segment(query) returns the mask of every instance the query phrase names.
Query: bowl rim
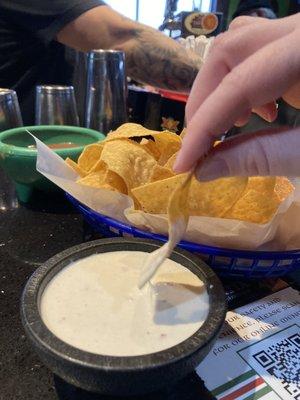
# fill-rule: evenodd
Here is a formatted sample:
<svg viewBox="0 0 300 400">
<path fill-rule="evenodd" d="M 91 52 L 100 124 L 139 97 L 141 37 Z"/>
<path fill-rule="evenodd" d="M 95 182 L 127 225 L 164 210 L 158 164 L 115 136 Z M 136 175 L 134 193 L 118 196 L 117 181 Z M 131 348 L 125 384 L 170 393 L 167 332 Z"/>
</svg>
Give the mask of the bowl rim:
<svg viewBox="0 0 300 400">
<path fill-rule="evenodd" d="M 33 134 L 45 131 L 50 129 L 55 132 L 62 132 L 66 133 L 70 132 L 78 133 L 83 135 L 89 136 L 95 139 L 95 142 L 105 140 L 105 134 L 89 128 L 67 125 L 34 125 L 30 126 L 23 126 L 11 129 L 5 130 L 0 133 L 0 153 L 15 155 L 19 156 L 36 157 L 37 155 L 37 149 L 31 149 L 20 146 L 16 146 L 12 144 L 7 144 L 2 141 L 7 138 L 21 133 L 28 134 L 25 130 L 29 130 Z M 88 144 L 80 145 L 75 147 L 58 149 L 52 149 L 55 153 L 59 154 L 65 154 L 74 155 L 83 150 Z"/>
<path fill-rule="evenodd" d="M 160 242 L 148 239 L 124 238 L 110 238 L 97 240 L 81 244 L 70 248 L 56 255 L 48 260 L 34 272 L 28 281 L 23 291 L 21 301 L 21 317 L 25 331 L 40 348 L 66 362 L 71 362 L 79 367 L 118 372 L 143 370 L 148 369 L 155 369 L 169 364 L 173 364 L 191 356 L 198 351 L 206 347 L 219 333 L 224 323 L 227 309 L 224 289 L 217 275 L 199 258 L 184 250 L 176 248 L 169 258 L 185 260 L 187 265 L 182 264 L 200 278 L 204 277 L 208 284 L 206 288 L 208 292 L 210 304 L 208 316 L 199 329 L 191 336 L 182 342 L 170 348 L 154 353 L 136 356 L 117 356 L 101 355 L 81 350 L 66 343 L 53 334 L 46 326 L 41 317 L 38 304 L 41 296 L 41 287 L 47 276 L 56 269 L 51 277 L 44 286 L 61 270 L 69 264 L 73 257 L 91 249 L 109 248 L 113 245 L 117 246 L 126 245 L 123 250 L 130 250 L 127 246 L 132 247 L 132 251 L 152 251 L 161 246 Z"/>
</svg>

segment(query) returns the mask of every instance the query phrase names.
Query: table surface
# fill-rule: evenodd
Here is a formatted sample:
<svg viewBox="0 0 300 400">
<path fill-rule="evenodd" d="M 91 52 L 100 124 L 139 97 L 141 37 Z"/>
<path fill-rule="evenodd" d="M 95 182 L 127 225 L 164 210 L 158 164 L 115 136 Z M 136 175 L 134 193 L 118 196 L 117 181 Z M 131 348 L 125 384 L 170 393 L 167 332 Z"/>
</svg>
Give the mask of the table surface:
<svg viewBox="0 0 300 400">
<path fill-rule="evenodd" d="M 102 396 L 88 393 L 67 384 L 52 374 L 39 360 L 32 350 L 24 334 L 19 315 L 19 302 L 23 287 L 27 280 L 36 268 L 53 255 L 67 248 L 93 238 L 89 229 L 83 222 L 81 217 L 71 206 L 62 194 L 58 194 L 53 197 L 36 195 L 31 204 L 25 207 L 20 205 L 15 209 L 0 211 L 0 400 L 54 400 L 58 399 L 69 400 L 112 399 L 112 397 Z M 213 398 L 197 375 L 193 373 L 174 387 L 162 392 L 136 398 L 136 399 L 171 400 L 207 400 Z M 231 307 L 247 303 L 267 293 L 265 287 L 255 284 L 255 291 L 252 283 L 227 283 L 226 288 Z M 296 274 L 293 278 L 296 288 L 300 282 L 300 274 Z M 3 194 L 5 180 L 0 170 L 1 189 Z"/>
</svg>

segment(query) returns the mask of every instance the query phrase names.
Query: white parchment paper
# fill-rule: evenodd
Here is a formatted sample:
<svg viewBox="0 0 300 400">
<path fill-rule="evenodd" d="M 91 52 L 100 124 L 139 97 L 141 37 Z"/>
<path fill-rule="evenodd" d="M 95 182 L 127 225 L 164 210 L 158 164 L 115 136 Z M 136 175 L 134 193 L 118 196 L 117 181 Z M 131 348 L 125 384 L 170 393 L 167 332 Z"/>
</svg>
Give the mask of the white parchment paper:
<svg viewBox="0 0 300 400">
<path fill-rule="evenodd" d="M 292 180 L 295 187 L 294 193 L 282 203 L 273 219 L 268 223 L 263 225 L 227 219 L 204 217 L 191 217 L 184 239 L 197 243 L 237 249 L 284 250 L 300 249 L 300 180 Z M 76 183 L 77 175 L 59 156 L 36 138 L 38 155 L 37 160 L 37 170 L 62 189 L 90 208 L 102 214 L 145 230 L 166 235 L 168 231 L 167 217 L 163 215 L 155 215 L 133 210 L 133 200 L 128 196 L 107 190 L 88 187 Z"/>
</svg>

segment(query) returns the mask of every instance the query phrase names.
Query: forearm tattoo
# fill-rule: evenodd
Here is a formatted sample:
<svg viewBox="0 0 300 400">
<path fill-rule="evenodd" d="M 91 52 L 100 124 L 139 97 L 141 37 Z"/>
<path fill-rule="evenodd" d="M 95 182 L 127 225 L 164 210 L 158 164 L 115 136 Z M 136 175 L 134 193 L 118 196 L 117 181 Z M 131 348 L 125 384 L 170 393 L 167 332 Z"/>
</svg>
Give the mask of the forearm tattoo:
<svg viewBox="0 0 300 400">
<path fill-rule="evenodd" d="M 191 88 L 201 64 L 201 59 L 196 57 L 191 57 L 184 48 L 176 44 L 170 45 L 168 41 L 162 40 L 162 34 L 154 30 L 142 27 L 131 31 L 132 39 L 132 44 L 126 53 L 126 60 L 128 75 L 135 80 L 157 87 L 162 88 L 179 91 L 186 91 Z"/>
</svg>

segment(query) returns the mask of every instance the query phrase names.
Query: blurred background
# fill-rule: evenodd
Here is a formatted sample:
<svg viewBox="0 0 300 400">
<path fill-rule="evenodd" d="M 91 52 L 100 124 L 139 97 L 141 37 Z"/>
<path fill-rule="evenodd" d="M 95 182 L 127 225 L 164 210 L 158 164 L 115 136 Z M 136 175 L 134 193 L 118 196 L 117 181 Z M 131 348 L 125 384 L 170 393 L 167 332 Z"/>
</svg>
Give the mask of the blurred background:
<svg viewBox="0 0 300 400">
<path fill-rule="evenodd" d="M 153 27 L 154 28 L 159 28 L 164 17 L 165 7 L 165 2 L 161 0 L 127 0 L 126 2 L 122 2 L 119 0 L 109 0 L 105 2 L 116 10 L 130 18 Z M 213 0 L 179 0 L 177 4 L 177 12 L 179 12 L 196 9 L 200 11 L 207 12 L 213 9 L 215 1 Z"/>
<path fill-rule="evenodd" d="M 107 0 L 105 2 L 121 13 L 128 17 L 149 25 L 155 28 L 159 28 L 161 22 L 164 18 L 165 6 L 165 1 L 159 0 L 153 0 L 150 2 L 147 0 L 128 0 L 125 2 L 118 0 Z M 203 12 L 218 11 L 223 13 L 224 17 L 224 28 L 228 25 L 239 5 L 240 0 L 178 0 L 177 5 L 177 13 L 196 9 Z M 299 1 L 295 0 L 271 0 L 271 5 L 277 16 L 282 17 L 294 12 L 297 12 L 297 6 L 299 5 Z"/>
</svg>

